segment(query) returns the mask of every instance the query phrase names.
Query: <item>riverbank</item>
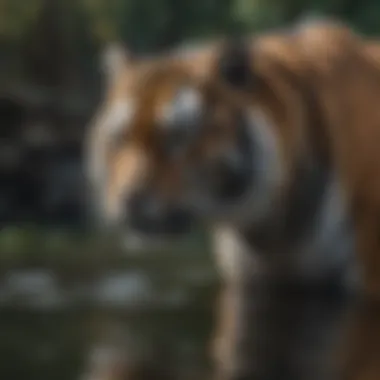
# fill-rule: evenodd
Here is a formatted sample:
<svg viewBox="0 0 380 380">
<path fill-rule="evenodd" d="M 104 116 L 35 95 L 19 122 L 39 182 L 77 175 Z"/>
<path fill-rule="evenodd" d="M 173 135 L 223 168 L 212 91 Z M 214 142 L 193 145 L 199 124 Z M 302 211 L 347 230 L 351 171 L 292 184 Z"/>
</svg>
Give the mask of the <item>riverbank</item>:
<svg viewBox="0 0 380 380">
<path fill-rule="evenodd" d="M 70 230 L 43 230 L 36 227 L 7 227 L 0 232 L 0 307 L 27 307 L 48 309 L 87 306 L 105 306 L 133 310 L 186 307 L 194 302 L 198 305 L 209 299 L 209 295 L 218 280 L 206 245 L 201 243 L 199 237 L 191 239 L 185 244 L 165 250 L 150 252 L 134 252 L 124 250 L 116 239 Z"/>
</svg>

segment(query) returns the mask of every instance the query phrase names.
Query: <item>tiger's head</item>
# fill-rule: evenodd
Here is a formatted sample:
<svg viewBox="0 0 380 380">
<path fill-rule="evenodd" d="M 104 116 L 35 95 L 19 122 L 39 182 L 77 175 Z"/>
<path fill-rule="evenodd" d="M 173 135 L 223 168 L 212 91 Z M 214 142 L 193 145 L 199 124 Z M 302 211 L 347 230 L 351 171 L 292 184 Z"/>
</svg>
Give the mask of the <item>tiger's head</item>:
<svg viewBox="0 0 380 380">
<path fill-rule="evenodd" d="M 278 71 L 276 57 L 268 59 L 272 46 L 267 52 L 256 54 L 250 42 L 225 44 L 215 50 L 206 63 L 202 62 L 203 76 L 194 67 L 194 60 L 171 58 L 146 62 L 127 57 L 122 51 L 114 52 L 113 62 L 110 66 L 108 94 L 89 136 L 89 160 L 91 177 L 97 190 L 97 200 L 103 219 L 129 232 L 133 231 L 145 237 L 172 237 L 187 233 L 195 220 L 229 223 L 242 226 L 262 220 L 276 207 L 288 178 L 292 160 L 299 151 L 302 129 L 298 95 L 290 82 L 279 80 L 273 73 Z"/>
</svg>

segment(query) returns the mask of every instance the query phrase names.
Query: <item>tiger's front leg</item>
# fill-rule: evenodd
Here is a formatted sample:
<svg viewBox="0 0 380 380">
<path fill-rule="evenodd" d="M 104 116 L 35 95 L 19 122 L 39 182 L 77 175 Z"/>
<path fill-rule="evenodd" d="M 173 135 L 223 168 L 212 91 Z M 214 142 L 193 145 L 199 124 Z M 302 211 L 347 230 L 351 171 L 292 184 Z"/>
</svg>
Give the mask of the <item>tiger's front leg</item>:
<svg viewBox="0 0 380 380">
<path fill-rule="evenodd" d="M 214 251 L 218 268 L 221 278 L 222 284 L 217 302 L 215 317 L 216 323 L 213 335 L 211 351 L 215 367 L 214 374 L 216 380 L 230 380 L 252 378 L 256 371 L 255 362 L 257 343 L 255 330 L 258 324 L 252 323 L 252 315 L 256 299 L 256 292 L 258 284 L 257 273 L 258 268 L 254 253 L 252 253 L 235 231 L 227 228 L 218 228 L 214 234 Z"/>
</svg>

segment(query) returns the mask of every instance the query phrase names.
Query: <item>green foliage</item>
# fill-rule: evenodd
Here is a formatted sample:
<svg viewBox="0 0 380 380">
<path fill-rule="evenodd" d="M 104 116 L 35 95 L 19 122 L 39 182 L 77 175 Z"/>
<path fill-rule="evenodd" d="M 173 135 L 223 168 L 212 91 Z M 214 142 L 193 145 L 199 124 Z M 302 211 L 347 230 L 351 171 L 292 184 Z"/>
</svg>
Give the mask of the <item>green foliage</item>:
<svg viewBox="0 0 380 380">
<path fill-rule="evenodd" d="M 290 21 L 309 12 L 318 12 L 343 17 L 361 29 L 375 33 L 380 29 L 378 21 L 380 14 L 380 3 L 375 0 L 360 1 L 352 0 L 289 0 L 285 2 L 280 0 L 108 0 L 70 0 L 63 2 L 61 20 L 67 32 L 79 14 L 86 14 L 85 22 L 82 18 L 82 29 L 87 28 L 92 36 L 97 40 L 102 42 L 119 38 L 128 40 L 142 49 L 152 49 L 154 44 L 160 43 L 159 39 L 163 38 L 172 33 L 175 39 L 184 39 L 192 37 L 198 37 L 231 30 L 243 27 L 247 29 L 255 29 Z M 22 0 L 0 0 L 0 36 L 4 39 L 23 39 L 28 32 L 30 27 L 42 11 L 48 0 L 30 0 L 26 3 Z"/>
<path fill-rule="evenodd" d="M 53 65 L 50 51 L 55 47 L 60 56 L 54 59 L 62 65 L 54 77 L 65 76 L 64 82 L 70 83 L 69 76 L 76 79 L 81 78 L 89 72 L 94 72 L 93 62 L 95 56 L 102 45 L 111 40 L 122 40 L 135 51 L 153 53 L 191 39 L 200 39 L 222 33 L 259 30 L 264 28 L 284 25 L 308 15 L 315 13 L 340 17 L 362 32 L 376 35 L 380 30 L 380 3 L 376 0 L 286 0 L 117 0 L 16 0 L 0 0 L 0 56 L 4 58 L 2 64 L 10 63 L 1 70 L 7 75 L 17 67 L 32 65 L 32 61 L 37 57 L 44 56 L 44 62 L 37 58 L 40 72 L 49 71 L 43 68 Z M 35 67 L 27 69 L 23 67 L 23 72 L 35 71 Z"/>
<path fill-rule="evenodd" d="M 0 0 L 0 38 L 5 39 L 16 40 L 22 38 L 25 34 L 29 26 L 36 18 L 41 9 L 42 0 L 28 0 L 27 7 L 24 0 Z"/>
</svg>

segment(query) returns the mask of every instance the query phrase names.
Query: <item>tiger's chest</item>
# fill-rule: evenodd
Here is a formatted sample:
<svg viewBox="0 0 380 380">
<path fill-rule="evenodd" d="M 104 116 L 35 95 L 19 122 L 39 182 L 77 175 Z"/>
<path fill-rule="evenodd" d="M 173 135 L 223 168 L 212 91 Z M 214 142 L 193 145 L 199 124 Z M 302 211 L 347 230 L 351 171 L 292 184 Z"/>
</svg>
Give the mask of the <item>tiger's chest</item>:
<svg viewBox="0 0 380 380">
<path fill-rule="evenodd" d="M 265 225 L 242 232 L 242 237 L 252 251 L 259 256 L 258 260 L 265 266 L 280 276 L 316 281 L 339 278 L 350 286 L 356 286 L 357 277 L 354 254 L 354 231 L 343 190 L 339 182 L 331 172 L 317 173 L 311 180 L 299 185 L 283 216 L 274 217 Z"/>
<path fill-rule="evenodd" d="M 343 281 L 357 281 L 351 276 L 357 276 L 352 272 L 355 272 L 354 237 L 354 230 L 344 194 L 338 181 L 332 178 L 328 182 L 322 198 L 317 208 L 313 220 L 307 233 L 299 237 L 290 254 L 292 258 L 295 273 L 302 277 L 317 278 L 331 277 L 343 277 Z"/>
</svg>

